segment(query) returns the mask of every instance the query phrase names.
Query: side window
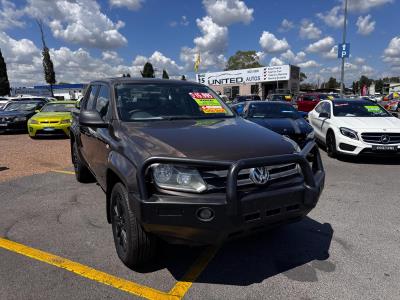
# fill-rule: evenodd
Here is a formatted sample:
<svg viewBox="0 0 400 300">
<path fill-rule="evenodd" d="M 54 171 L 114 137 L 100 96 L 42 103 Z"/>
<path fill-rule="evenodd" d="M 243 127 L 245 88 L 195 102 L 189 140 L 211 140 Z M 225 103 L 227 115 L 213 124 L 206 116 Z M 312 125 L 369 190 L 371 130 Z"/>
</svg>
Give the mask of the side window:
<svg viewBox="0 0 400 300">
<path fill-rule="evenodd" d="M 84 108 L 87 110 L 93 110 L 94 106 L 94 102 L 95 98 L 98 88 L 98 86 L 96 85 L 92 85 L 90 88 L 90 90 L 85 98 L 86 102 Z"/>
<path fill-rule="evenodd" d="M 109 106 L 110 98 L 110 90 L 108 86 L 102 85 L 101 84 L 99 91 L 96 102 L 95 106 L 95 110 L 99 112 L 99 113 L 103 120 L 107 115 L 108 110 Z"/>
<path fill-rule="evenodd" d="M 321 112 L 331 113 L 330 112 L 330 104 L 326 102 L 325 102 L 321 104 Z"/>
<path fill-rule="evenodd" d="M 315 109 L 315 110 L 317 113 L 321 113 L 322 111 L 322 105 L 324 104 L 320 103 L 322 104 L 318 104 Z"/>
</svg>

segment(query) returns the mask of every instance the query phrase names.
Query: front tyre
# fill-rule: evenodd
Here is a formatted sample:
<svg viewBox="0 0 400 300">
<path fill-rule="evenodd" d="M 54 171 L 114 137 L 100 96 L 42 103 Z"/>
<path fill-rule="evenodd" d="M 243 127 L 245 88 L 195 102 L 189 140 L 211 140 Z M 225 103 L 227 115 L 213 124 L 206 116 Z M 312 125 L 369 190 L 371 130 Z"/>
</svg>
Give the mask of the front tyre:
<svg viewBox="0 0 400 300">
<path fill-rule="evenodd" d="M 156 238 L 144 231 L 137 219 L 131 203 L 128 198 L 128 193 L 124 185 L 120 183 L 114 185 L 111 194 L 111 222 L 115 245 L 117 253 L 122 262 L 130 269 L 134 269 L 138 267 L 143 266 L 154 258 L 156 250 Z"/>
<path fill-rule="evenodd" d="M 337 152 L 336 141 L 335 136 L 333 132 L 328 132 L 326 139 L 326 147 L 327 155 L 332 158 L 336 158 L 338 153 Z"/>
</svg>

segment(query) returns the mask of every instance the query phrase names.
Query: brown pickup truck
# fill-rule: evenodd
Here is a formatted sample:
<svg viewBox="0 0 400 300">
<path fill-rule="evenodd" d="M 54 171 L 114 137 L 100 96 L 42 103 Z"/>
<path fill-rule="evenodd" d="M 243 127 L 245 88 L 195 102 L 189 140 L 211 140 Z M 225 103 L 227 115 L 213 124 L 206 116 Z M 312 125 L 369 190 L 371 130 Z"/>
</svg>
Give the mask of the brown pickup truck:
<svg viewBox="0 0 400 300">
<path fill-rule="evenodd" d="M 71 152 L 77 180 L 81 182 L 97 181 L 106 194 L 105 204 L 108 220 L 112 225 L 116 250 L 120 258 L 128 267 L 133 268 L 147 263 L 156 252 L 158 238 L 173 243 L 197 245 L 215 244 L 231 238 L 243 236 L 264 229 L 300 220 L 314 208 L 323 189 L 325 176 L 317 146 L 312 140 L 300 151 L 295 142 L 263 127 L 239 117 L 208 87 L 194 82 L 152 79 L 115 78 L 95 81 L 90 84 L 80 104 L 80 111 L 74 113 L 71 131 Z"/>
</svg>

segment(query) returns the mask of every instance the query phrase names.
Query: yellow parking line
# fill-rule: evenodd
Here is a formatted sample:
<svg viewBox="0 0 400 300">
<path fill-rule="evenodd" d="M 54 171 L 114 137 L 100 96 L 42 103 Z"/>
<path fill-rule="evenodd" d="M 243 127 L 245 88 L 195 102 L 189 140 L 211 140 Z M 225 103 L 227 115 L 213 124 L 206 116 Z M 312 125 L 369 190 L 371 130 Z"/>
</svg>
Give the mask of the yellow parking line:
<svg viewBox="0 0 400 300">
<path fill-rule="evenodd" d="M 75 175 L 75 172 L 71 171 L 57 170 L 50 170 L 53 172 L 65 174 L 71 175 Z"/>
<path fill-rule="evenodd" d="M 140 285 L 135 283 L 106 273 L 72 261 L 49 253 L 26 246 L 6 239 L 0 238 L 0 247 L 8 250 L 46 263 L 69 271 L 84 277 L 113 287 L 126 292 L 148 299 L 158 299 L 162 300 L 167 299 L 175 299 L 177 298 L 168 294 L 149 287 Z"/>
<path fill-rule="evenodd" d="M 192 285 L 204 270 L 215 255 L 219 249 L 218 247 L 208 247 L 203 253 L 195 262 L 189 270 L 183 277 L 181 281 L 177 282 L 174 287 L 170 290 L 169 295 L 177 297 L 178 299 L 182 299 L 185 295 Z"/>
</svg>

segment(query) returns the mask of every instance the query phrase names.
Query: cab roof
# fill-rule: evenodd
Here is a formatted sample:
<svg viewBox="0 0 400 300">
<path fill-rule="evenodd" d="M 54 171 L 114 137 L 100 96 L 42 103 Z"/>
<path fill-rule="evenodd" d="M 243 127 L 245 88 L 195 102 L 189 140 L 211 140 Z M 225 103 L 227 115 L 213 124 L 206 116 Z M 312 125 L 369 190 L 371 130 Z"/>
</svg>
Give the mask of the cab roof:
<svg viewBox="0 0 400 300">
<path fill-rule="evenodd" d="M 115 77 L 113 78 L 106 78 L 97 80 L 90 82 L 90 84 L 101 83 L 101 82 L 111 84 L 111 85 L 116 84 L 153 84 L 174 85 L 188 85 L 192 86 L 194 85 L 203 86 L 203 85 L 193 81 L 179 80 L 171 79 L 149 78 L 145 78 L 119 77 Z"/>
</svg>

